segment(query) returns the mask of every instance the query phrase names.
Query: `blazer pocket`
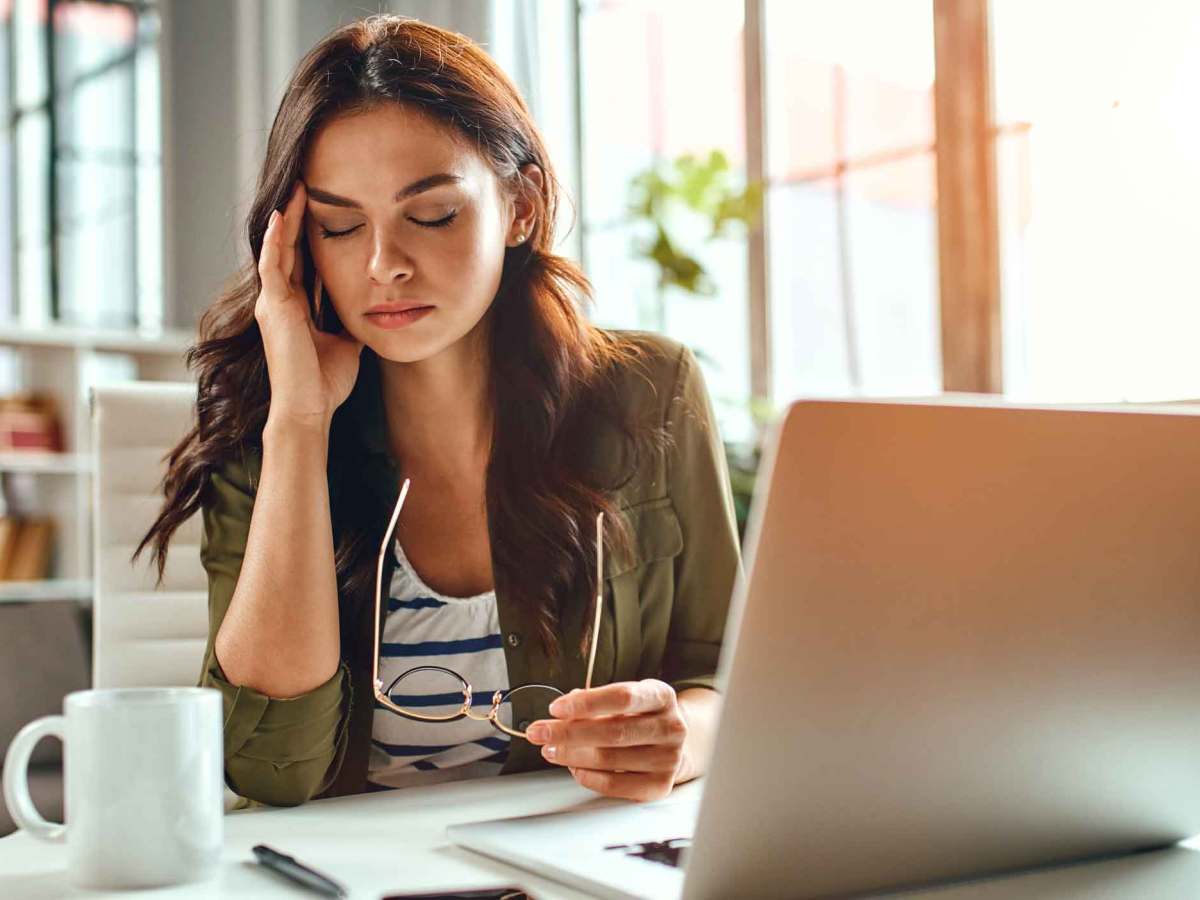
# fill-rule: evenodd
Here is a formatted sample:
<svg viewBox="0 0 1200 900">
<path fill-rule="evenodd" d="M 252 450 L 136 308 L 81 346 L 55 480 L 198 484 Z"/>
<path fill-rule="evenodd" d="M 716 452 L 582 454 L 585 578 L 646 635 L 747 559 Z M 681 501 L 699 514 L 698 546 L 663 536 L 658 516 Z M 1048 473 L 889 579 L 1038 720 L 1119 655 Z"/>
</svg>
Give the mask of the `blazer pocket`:
<svg viewBox="0 0 1200 900">
<path fill-rule="evenodd" d="M 603 620 L 597 657 L 604 651 L 608 665 L 602 669 L 597 661 L 597 674 L 608 674 L 611 682 L 637 679 L 643 654 L 642 613 L 645 604 L 670 603 L 673 595 L 673 567 L 669 562 L 682 551 L 683 543 L 681 527 L 671 499 L 667 497 L 641 503 L 621 509 L 631 527 L 632 553 L 609 553 L 605 567 L 605 599 L 610 627 L 606 629 Z"/>
</svg>

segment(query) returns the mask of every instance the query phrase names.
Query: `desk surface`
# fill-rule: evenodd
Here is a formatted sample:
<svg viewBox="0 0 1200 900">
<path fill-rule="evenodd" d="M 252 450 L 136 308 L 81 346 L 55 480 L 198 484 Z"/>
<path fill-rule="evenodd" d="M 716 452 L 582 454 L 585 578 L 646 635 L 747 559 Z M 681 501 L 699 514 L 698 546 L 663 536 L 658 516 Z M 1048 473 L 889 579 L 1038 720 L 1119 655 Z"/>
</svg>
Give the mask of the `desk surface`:
<svg viewBox="0 0 1200 900">
<path fill-rule="evenodd" d="M 65 897 L 192 900 L 229 897 L 298 899 L 317 896 L 294 888 L 251 862 L 251 846 L 265 842 L 346 883 L 353 898 L 376 900 L 389 892 L 420 891 L 516 884 L 541 900 L 580 900 L 585 894 L 449 845 L 444 832 L 449 824 L 620 803 L 600 798 L 575 784 L 566 773 L 555 770 L 318 801 L 294 808 L 245 810 L 226 816 L 225 854 L 219 877 L 206 883 L 149 891 L 109 893 L 71 889 L 66 880 L 64 847 L 37 841 L 20 832 L 0 840 L 0 897 L 24 900 L 57 900 Z M 1200 851 L 1183 848 L 904 895 L 941 900 L 981 897 L 990 900 L 1049 900 L 1053 898 L 1188 898 L 1200 896 Z M 684 792 L 700 789 L 696 783 L 676 789 Z"/>
</svg>

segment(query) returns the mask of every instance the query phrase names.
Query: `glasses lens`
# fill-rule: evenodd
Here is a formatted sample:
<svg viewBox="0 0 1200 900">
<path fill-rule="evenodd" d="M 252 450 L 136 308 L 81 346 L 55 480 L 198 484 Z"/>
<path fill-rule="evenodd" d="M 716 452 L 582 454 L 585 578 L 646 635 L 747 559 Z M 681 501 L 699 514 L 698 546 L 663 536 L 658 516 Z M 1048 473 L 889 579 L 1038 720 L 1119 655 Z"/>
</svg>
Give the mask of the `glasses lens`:
<svg viewBox="0 0 1200 900">
<path fill-rule="evenodd" d="M 461 677 L 447 670 L 424 667 L 411 670 L 402 674 L 391 683 L 386 692 L 389 699 L 406 713 L 430 721 L 448 721 L 458 716 L 465 700 L 464 693 L 465 683 Z M 483 702 L 484 698 L 476 698 L 476 703 Z"/>
<path fill-rule="evenodd" d="M 520 706 L 523 717 L 527 717 L 530 722 L 545 719 L 551 718 L 548 707 L 557 698 L 563 695 L 562 691 L 552 687 L 540 685 L 529 685 L 516 688 L 505 694 L 506 706 L 512 703 L 511 709 Z M 513 729 L 511 733 L 524 737 L 524 732 Z"/>
</svg>

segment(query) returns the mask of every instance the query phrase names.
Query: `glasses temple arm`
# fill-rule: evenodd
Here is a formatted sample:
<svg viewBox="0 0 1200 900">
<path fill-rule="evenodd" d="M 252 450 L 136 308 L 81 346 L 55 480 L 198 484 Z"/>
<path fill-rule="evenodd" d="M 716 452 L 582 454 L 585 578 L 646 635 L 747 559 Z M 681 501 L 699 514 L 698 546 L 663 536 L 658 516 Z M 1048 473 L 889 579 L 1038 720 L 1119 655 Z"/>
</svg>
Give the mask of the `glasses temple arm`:
<svg viewBox="0 0 1200 900">
<path fill-rule="evenodd" d="M 382 574 L 384 561 L 389 542 L 389 538 L 392 534 L 409 489 L 410 479 L 406 478 L 401 487 L 398 499 L 382 541 L 377 563 L 375 598 L 375 607 L 373 640 L 374 648 L 371 685 L 373 690 L 379 690 L 379 675 L 380 653 L 379 640 L 382 598 Z"/>
<path fill-rule="evenodd" d="M 603 525 L 604 513 L 600 512 L 597 516 L 596 525 L 597 530 L 596 545 L 596 558 L 597 556 L 595 611 L 592 635 L 589 644 L 589 654 L 585 685 L 585 689 L 591 689 L 592 678 L 602 613 L 603 593 Z"/>
</svg>

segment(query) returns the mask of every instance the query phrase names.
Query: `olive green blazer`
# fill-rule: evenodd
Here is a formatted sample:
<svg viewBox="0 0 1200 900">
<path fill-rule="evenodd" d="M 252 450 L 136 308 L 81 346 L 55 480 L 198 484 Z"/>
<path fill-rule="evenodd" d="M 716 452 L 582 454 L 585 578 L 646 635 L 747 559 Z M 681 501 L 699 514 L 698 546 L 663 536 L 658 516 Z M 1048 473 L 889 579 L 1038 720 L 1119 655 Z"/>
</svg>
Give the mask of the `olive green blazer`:
<svg viewBox="0 0 1200 900">
<path fill-rule="evenodd" d="M 618 505 L 632 527 L 634 554 L 606 554 L 603 616 L 592 685 L 657 677 L 679 689 L 713 686 L 731 592 L 740 564 L 735 515 L 723 449 L 699 367 L 691 350 L 669 339 L 643 332 L 628 332 L 647 352 L 645 361 L 621 373 L 621 393 L 635 414 L 649 415 L 670 434 L 666 449 L 642 461 L 634 478 L 617 492 Z M 371 607 L 352 614 L 359 625 L 356 641 L 343 640 L 341 668 L 328 682 L 297 698 L 271 698 L 225 679 L 212 645 L 232 597 L 241 568 L 261 465 L 261 449 L 248 447 L 213 473 L 202 506 L 201 558 L 208 575 L 209 635 L 199 683 L 219 690 L 224 700 L 224 759 L 227 784 L 240 796 L 271 805 L 295 805 L 314 797 L 365 791 L 374 697 L 370 686 L 371 642 L 377 640 Z M 546 683 L 566 691 L 584 685 L 586 662 L 577 649 L 589 623 L 583 621 L 585 600 L 562 615 L 562 657 L 556 666 L 548 660 L 524 611 L 498 590 L 497 603 L 510 684 Z M 368 350 L 363 353 L 358 381 L 345 406 L 366 446 L 366 479 L 378 488 L 377 516 L 381 533 L 395 504 L 401 478 L 388 446 L 378 380 L 378 359 Z M 547 767 L 536 747 L 514 738 L 503 773 Z M 618 454 L 617 436 L 601 430 L 594 446 L 599 459 Z M 340 456 L 331 443 L 328 472 L 332 503 L 338 489 Z M 532 712 L 514 699 L 513 721 L 523 728 Z M 389 553 L 383 584 L 389 584 L 393 562 Z"/>
</svg>

